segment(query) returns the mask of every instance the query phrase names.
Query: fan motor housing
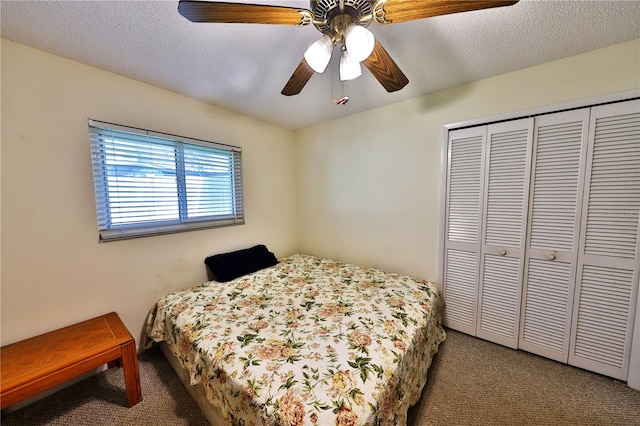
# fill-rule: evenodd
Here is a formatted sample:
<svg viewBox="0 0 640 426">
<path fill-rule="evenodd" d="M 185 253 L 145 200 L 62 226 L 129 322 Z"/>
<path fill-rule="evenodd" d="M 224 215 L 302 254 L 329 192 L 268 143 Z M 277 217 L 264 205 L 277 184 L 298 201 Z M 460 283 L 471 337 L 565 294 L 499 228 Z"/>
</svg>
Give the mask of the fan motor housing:
<svg viewBox="0 0 640 426">
<path fill-rule="evenodd" d="M 336 16 L 345 14 L 350 16 L 353 22 L 357 22 L 363 26 L 368 26 L 371 20 L 366 18 L 372 16 L 372 7 L 373 1 L 369 0 L 311 0 L 311 10 L 314 16 L 314 24 L 319 31 L 324 34 L 330 34 L 333 29 L 331 24 Z M 344 5 L 344 10 L 340 11 L 340 2 L 342 1 Z"/>
</svg>

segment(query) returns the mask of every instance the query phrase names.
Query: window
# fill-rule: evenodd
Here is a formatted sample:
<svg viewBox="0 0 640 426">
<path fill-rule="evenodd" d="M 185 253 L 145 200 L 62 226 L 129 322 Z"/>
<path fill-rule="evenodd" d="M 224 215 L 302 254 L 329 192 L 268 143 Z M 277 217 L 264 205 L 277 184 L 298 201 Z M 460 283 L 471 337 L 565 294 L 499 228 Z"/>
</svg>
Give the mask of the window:
<svg viewBox="0 0 640 426">
<path fill-rule="evenodd" d="M 229 225 L 244 224 L 241 166 L 241 148 L 106 123 L 89 119 L 89 129 L 100 242 Z"/>
</svg>

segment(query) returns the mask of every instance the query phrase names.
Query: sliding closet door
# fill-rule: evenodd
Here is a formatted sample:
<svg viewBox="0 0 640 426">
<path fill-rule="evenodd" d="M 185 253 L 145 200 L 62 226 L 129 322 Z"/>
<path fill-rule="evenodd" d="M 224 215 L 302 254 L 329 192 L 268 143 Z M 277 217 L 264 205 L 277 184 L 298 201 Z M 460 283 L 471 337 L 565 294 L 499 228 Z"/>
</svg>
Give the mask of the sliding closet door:
<svg viewBox="0 0 640 426">
<path fill-rule="evenodd" d="M 581 238 L 569 363 L 593 371 L 623 380 L 627 379 L 634 319 L 637 295 L 640 269 L 640 244 L 639 239 L 640 217 L 640 100 L 594 107 L 592 111 L 589 139 L 586 184 L 582 209 L 584 218 L 581 228 Z"/>
<path fill-rule="evenodd" d="M 480 244 L 481 212 L 481 185 L 483 181 L 483 153 L 486 136 L 486 125 L 479 128 L 457 130 L 449 133 L 448 151 L 445 243 L 444 286 L 445 310 L 445 324 L 450 328 L 473 335 L 476 333 L 476 317 Z"/>
<path fill-rule="evenodd" d="M 485 164 L 484 195 L 484 223 L 482 237 L 477 328 L 477 337 L 517 349 L 520 309 L 528 197 L 530 159 L 533 134 L 533 117 L 488 126 Z"/>
<path fill-rule="evenodd" d="M 575 272 L 579 239 L 582 183 L 589 118 L 589 108 L 537 117 L 534 132 L 534 146 L 528 227 L 528 245 L 526 251 L 519 348 L 562 362 L 567 362 L 569 348 L 572 308 L 575 284 Z"/>
</svg>

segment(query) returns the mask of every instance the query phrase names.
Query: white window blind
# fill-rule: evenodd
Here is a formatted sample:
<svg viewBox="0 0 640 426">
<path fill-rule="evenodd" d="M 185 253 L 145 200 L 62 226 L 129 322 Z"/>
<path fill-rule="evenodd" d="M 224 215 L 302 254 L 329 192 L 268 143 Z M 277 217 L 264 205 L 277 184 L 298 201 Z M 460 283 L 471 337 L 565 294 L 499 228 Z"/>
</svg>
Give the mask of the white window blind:
<svg viewBox="0 0 640 426">
<path fill-rule="evenodd" d="M 89 128 L 99 234 L 100 241 L 107 241 L 207 228 L 240 224 L 244 224 L 241 165 L 241 148 L 107 123 L 89 119 Z"/>
</svg>

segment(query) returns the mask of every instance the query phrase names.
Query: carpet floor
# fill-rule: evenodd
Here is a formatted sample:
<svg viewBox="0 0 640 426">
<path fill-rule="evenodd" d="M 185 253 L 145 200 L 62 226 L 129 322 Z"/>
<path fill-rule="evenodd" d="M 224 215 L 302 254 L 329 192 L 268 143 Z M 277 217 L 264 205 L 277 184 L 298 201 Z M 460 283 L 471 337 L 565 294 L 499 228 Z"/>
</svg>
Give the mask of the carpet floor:
<svg viewBox="0 0 640 426">
<path fill-rule="evenodd" d="M 419 402 L 410 409 L 408 426 L 465 425 L 640 425 L 640 393 L 615 380 L 520 351 L 516 351 L 447 329 L 447 340 L 442 344 L 429 372 L 429 379 Z M 132 408 L 126 408 L 126 396 L 122 371 L 117 368 L 108 370 L 84 380 L 14 412 L 2 415 L 1 422 L 2 426 L 29 425 L 146 425 L 152 426 L 175 425 L 204 426 L 208 423 L 161 352 L 155 348 L 140 354 L 139 363 L 143 401 Z"/>
</svg>

